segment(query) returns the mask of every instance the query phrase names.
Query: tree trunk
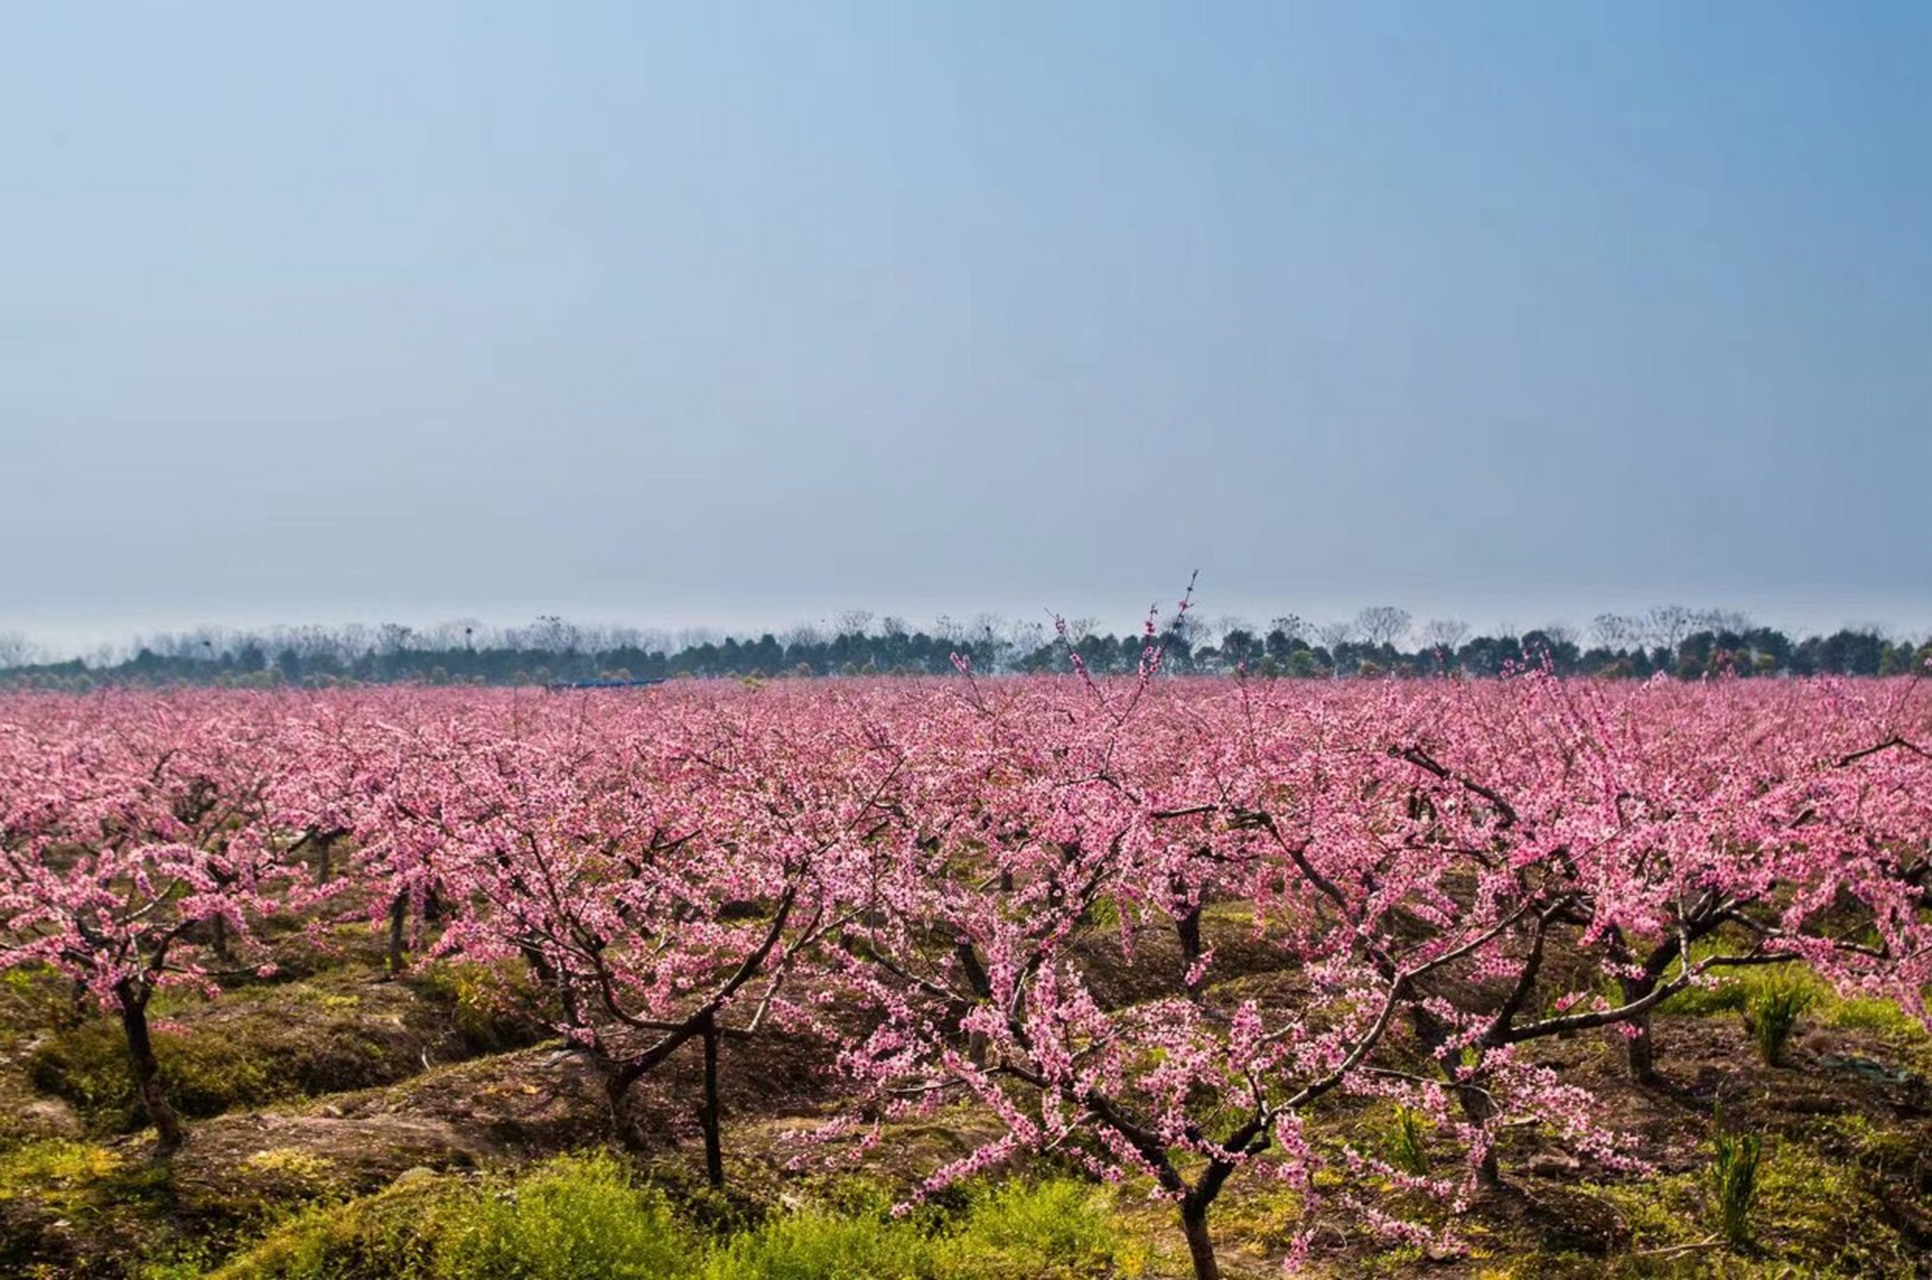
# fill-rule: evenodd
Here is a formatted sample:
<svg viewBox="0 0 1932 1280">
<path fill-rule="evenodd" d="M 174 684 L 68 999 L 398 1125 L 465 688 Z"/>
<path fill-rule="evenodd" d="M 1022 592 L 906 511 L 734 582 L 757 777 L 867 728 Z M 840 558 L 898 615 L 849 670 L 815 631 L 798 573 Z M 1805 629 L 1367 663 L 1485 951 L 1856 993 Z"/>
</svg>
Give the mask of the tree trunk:
<svg viewBox="0 0 1932 1280">
<path fill-rule="evenodd" d="M 1220 1280 L 1220 1272 L 1207 1225 L 1207 1206 L 1197 1201 L 1190 1193 L 1181 1202 L 1182 1227 L 1192 1263 L 1195 1280 Z"/>
<path fill-rule="evenodd" d="M 1460 1076 L 1453 1086 L 1458 1102 L 1466 1117 L 1477 1126 L 1484 1126 L 1495 1115 L 1492 1097 L 1484 1090 Z M 1485 1147 L 1483 1156 L 1476 1171 L 1475 1181 L 1478 1189 L 1493 1190 L 1501 1185 L 1499 1161 L 1493 1143 Z"/>
<path fill-rule="evenodd" d="M 156 1155 L 167 1156 L 179 1148 L 185 1136 L 179 1119 L 168 1100 L 153 1049 L 146 1013 L 147 993 L 138 991 L 131 980 L 123 979 L 115 988 L 130 1060 L 130 1067 L 149 1119 L 157 1131 Z"/>
<path fill-rule="evenodd" d="M 1455 1065 L 1442 1059 L 1441 1050 L 1447 1042 L 1447 1027 L 1419 1004 L 1410 1007 L 1410 1018 L 1418 1039 L 1438 1061 L 1439 1068 L 1447 1079 L 1465 1116 L 1474 1124 L 1481 1126 L 1494 1116 L 1494 1106 L 1490 1095 L 1474 1082 L 1474 1074 L 1471 1068 Z M 1481 1189 L 1495 1189 L 1501 1185 L 1499 1160 L 1492 1146 L 1486 1150 L 1476 1172 L 1476 1184 Z"/>
<path fill-rule="evenodd" d="M 409 901 L 408 892 L 401 892 L 396 895 L 390 907 L 387 965 L 391 976 L 400 975 L 405 965 L 406 956 L 404 948 Z"/>
<path fill-rule="evenodd" d="M 991 989 L 989 980 L 972 945 L 967 942 L 959 942 L 955 948 L 955 955 L 973 993 L 981 999 L 990 999 Z M 968 1035 L 967 1057 L 975 1067 L 985 1067 L 987 1058 L 988 1040 L 986 1032 L 975 1030 Z"/>
<path fill-rule="evenodd" d="M 1205 975 L 1196 975 L 1194 970 L 1203 953 L 1201 922 L 1202 908 L 1196 904 L 1175 922 L 1182 953 L 1183 983 L 1189 999 L 1197 1003 L 1201 998 Z"/>
<path fill-rule="evenodd" d="M 1655 1049 L 1649 1010 L 1631 1019 L 1628 1025 L 1631 1033 L 1626 1036 L 1627 1065 L 1631 1078 L 1638 1083 L 1655 1084 L 1659 1079 L 1655 1066 Z M 1618 979 L 1622 1001 L 1627 1004 L 1648 996 L 1655 988 L 1655 979 L 1646 976 L 1638 978 L 1622 978 Z"/>
<path fill-rule="evenodd" d="M 722 1189 L 724 1185 L 720 1124 L 720 1106 L 718 1094 L 718 1056 L 720 1036 L 714 1020 L 707 1017 L 702 1028 L 703 1050 L 703 1100 L 698 1113 L 704 1141 L 707 1179 L 713 1190 Z"/>
<path fill-rule="evenodd" d="M 643 1153 L 650 1148 L 629 1102 L 629 1092 L 633 1080 L 600 1059 L 597 1063 L 605 1073 L 605 1086 L 615 1135 L 620 1146 L 633 1153 Z"/>
</svg>

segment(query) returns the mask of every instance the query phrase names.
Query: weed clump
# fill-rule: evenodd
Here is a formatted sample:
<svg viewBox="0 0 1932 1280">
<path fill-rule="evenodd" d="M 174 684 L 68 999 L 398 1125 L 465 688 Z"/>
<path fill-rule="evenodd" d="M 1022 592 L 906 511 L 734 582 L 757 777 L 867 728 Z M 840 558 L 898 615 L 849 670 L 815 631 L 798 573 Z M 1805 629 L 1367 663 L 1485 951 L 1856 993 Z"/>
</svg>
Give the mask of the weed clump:
<svg viewBox="0 0 1932 1280">
<path fill-rule="evenodd" d="M 1430 1163 L 1427 1149 L 1428 1121 L 1422 1114 L 1409 1107 L 1399 1107 L 1386 1143 L 1390 1165 L 1415 1177 L 1426 1177 L 1430 1172 Z"/>
<path fill-rule="evenodd" d="M 1714 1135 L 1714 1151 L 1710 1171 L 1712 1196 L 1719 1235 L 1734 1249 L 1743 1250 L 1752 1242 L 1751 1215 L 1758 1193 L 1762 1142 L 1758 1134 L 1733 1134 L 1720 1131 Z"/>
<path fill-rule="evenodd" d="M 1774 1067 L 1782 1064 L 1786 1045 L 1800 1018 L 1817 997 L 1814 986 L 1796 975 L 1780 975 L 1774 979 L 1754 986 L 1747 995 L 1744 1008 L 1746 1026 L 1763 1062 Z"/>
</svg>

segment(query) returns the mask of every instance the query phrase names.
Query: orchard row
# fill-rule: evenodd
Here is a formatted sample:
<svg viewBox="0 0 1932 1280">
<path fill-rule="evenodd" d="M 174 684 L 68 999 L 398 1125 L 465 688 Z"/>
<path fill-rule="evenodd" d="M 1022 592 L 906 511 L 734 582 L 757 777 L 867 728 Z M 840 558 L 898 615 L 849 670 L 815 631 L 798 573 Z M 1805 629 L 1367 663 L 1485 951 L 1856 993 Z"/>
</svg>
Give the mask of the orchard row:
<svg viewBox="0 0 1932 1280">
<path fill-rule="evenodd" d="M 847 1114 L 805 1139 L 821 1155 L 856 1159 L 898 1119 L 966 1101 L 997 1122 L 998 1136 L 932 1176 L 931 1189 L 1037 1151 L 1057 1152 L 1103 1178 L 1142 1177 L 1177 1206 L 1198 1276 L 1216 1275 L 1207 1210 L 1231 1177 L 1276 1178 L 1310 1199 L 1368 1175 L 1451 1196 L 1495 1178 L 1501 1126 L 1536 1121 L 1586 1159 L 1615 1167 L 1629 1158 L 1589 1096 L 1537 1063 L 1534 1041 L 1602 1028 L 1625 1039 L 1633 1073 L 1657 1070 L 1648 1019 L 1662 1000 L 1740 966 L 1803 963 L 1840 989 L 1890 996 L 1924 1018 L 1932 952 L 1932 698 L 1918 681 L 1588 682 L 1531 674 L 1494 682 L 1285 684 L 1161 679 L 884 680 L 565 694 L 469 690 L 33 695 L 0 698 L 0 964 L 58 971 L 122 1021 L 135 1077 L 164 1152 L 184 1139 L 150 1041 L 148 1002 L 170 983 L 207 989 L 272 975 L 278 945 L 361 918 L 387 933 L 395 967 L 432 955 L 525 966 L 545 1018 L 605 1079 L 620 1135 L 631 1088 L 680 1051 L 703 1057 L 700 1115 L 711 1178 L 724 1176 L 716 1075 L 723 1040 L 772 1034 L 822 1038 L 853 1085 Z M 1465 1176 L 1436 1178 L 1308 1140 L 1305 1124 L 1326 1105 L 1364 1096 L 1414 1109 L 1469 1153 Z"/>
</svg>

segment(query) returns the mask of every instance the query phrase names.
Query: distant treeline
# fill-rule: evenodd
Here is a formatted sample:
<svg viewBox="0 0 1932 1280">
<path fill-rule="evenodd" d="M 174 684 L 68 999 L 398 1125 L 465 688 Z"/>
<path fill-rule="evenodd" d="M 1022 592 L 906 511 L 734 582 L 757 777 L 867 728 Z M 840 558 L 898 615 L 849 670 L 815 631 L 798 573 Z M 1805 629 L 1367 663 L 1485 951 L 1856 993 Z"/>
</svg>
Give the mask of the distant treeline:
<svg viewBox="0 0 1932 1280">
<path fill-rule="evenodd" d="M 966 625 L 945 620 L 919 631 L 899 619 L 854 611 L 828 627 L 803 626 L 754 638 L 580 627 L 554 616 L 502 631 L 458 623 L 422 633 L 400 625 L 191 631 L 148 638 L 123 651 L 60 662 L 35 661 L 24 641 L 0 636 L 0 686 L 62 689 L 135 684 L 209 684 L 241 687 L 406 682 L 503 685 L 606 679 L 794 677 L 951 673 L 961 659 L 983 674 L 1067 671 L 1077 662 L 1096 675 L 1134 673 L 1157 641 L 1168 673 L 1294 678 L 1353 676 L 1494 676 L 1525 667 L 1628 678 L 1837 674 L 1883 676 L 1924 669 L 1932 657 L 1932 640 L 1893 639 L 1867 628 L 1796 638 L 1731 612 L 1666 606 L 1641 615 L 1602 615 L 1591 624 L 1589 643 L 1563 625 L 1489 637 L 1451 619 L 1416 625 L 1404 609 L 1380 605 L 1344 622 L 1313 626 L 1290 614 L 1258 626 L 1234 617 L 1209 623 L 1190 613 L 1168 622 L 1155 634 L 1105 634 L 1078 620 L 1053 627 L 983 615 Z"/>
</svg>

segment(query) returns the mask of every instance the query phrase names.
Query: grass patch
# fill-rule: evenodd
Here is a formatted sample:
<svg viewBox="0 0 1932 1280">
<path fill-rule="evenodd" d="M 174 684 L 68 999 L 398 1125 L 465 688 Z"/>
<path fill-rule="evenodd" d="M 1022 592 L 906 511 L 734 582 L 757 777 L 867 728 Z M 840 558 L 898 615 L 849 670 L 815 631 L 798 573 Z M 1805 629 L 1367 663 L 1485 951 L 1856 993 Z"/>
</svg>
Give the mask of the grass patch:
<svg viewBox="0 0 1932 1280">
<path fill-rule="evenodd" d="M 0 1276 L 103 1276 L 124 1274 L 125 1258 L 139 1255 L 147 1241 L 163 1230 L 169 1202 L 166 1170 L 95 1144 L 57 1139 L 31 1141 L 0 1156 Z"/>
<path fill-rule="evenodd" d="M 436 1277 L 475 1277 L 479 1280 L 571 1280 L 577 1277 L 608 1276 L 615 1280 L 644 1280 L 693 1274 L 692 1262 L 700 1251 L 658 1192 L 634 1184 L 626 1169 L 608 1156 L 561 1157 L 506 1188 L 499 1186 L 463 1198 L 448 1216 L 431 1253 Z"/>
<path fill-rule="evenodd" d="M 380 1006 L 369 993 L 295 984 L 284 987 L 235 993 L 215 1002 L 182 1007 L 185 1025 L 155 1028 L 152 1041 L 170 1099 L 185 1118 L 197 1119 L 301 1097 L 390 1084 L 420 1072 L 430 1046 L 443 1053 L 455 1044 L 438 1011 L 404 992 L 382 989 Z M 48 1034 L 25 1058 L 26 1073 L 36 1088 L 71 1102 L 96 1131 L 125 1132 L 140 1128 L 147 1120 L 128 1066 L 124 1035 L 117 1021 L 98 1018 Z"/>
<path fill-rule="evenodd" d="M 242 1254 L 208 1274 L 226 1280 L 348 1280 L 353 1277 L 431 1280 L 432 1248 L 444 1215 L 461 1193 L 461 1185 L 450 1179 L 429 1176 L 403 1179 L 385 1191 L 344 1205 L 310 1210 L 290 1219 Z"/>
<path fill-rule="evenodd" d="M 94 1144 L 52 1139 L 28 1143 L 0 1157 L 0 1203 L 29 1197 L 60 1214 L 76 1212 L 95 1202 L 104 1188 L 123 1172 L 126 1160 L 116 1151 Z"/>
<path fill-rule="evenodd" d="M 1710 1253 L 1697 1248 L 1727 1236 L 1711 1170 L 1651 1177 L 1643 1181 L 1594 1187 L 1595 1194 L 1611 1204 L 1631 1229 L 1633 1255 L 1612 1261 L 1605 1270 L 1613 1274 L 1911 1275 L 1924 1259 L 1900 1232 L 1873 1179 L 1856 1165 L 1830 1159 L 1804 1143 L 1790 1140 L 1763 1147 L 1754 1170 L 1755 1192 L 1748 1205 L 1749 1266 L 1745 1270 L 1719 1269 Z M 1669 1259 L 1682 1249 L 1682 1271 L 1651 1264 L 1648 1258 Z"/>
<path fill-rule="evenodd" d="M 1809 968 L 1796 963 L 1731 970 L 1710 985 L 1695 986 L 1674 994 L 1659 1005 L 1659 1012 L 1691 1016 L 1715 1016 L 1734 1012 L 1758 1021 L 1758 1010 L 1777 1004 L 1793 1005 L 1815 1024 L 1835 1029 L 1865 1031 L 1901 1044 L 1922 1049 L 1932 1045 L 1932 1036 L 1922 1022 L 1890 997 L 1841 995 Z"/>
<path fill-rule="evenodd" d="M 456 1030 L 469 1050 L 479 1054 L 528 1047 L 549 1038 L 554 1033 L 535 1012 L 547 1006 L 547 995 L 532 983 L 526 965 L 518 959 L 492 964 L 439 960 L 417 964 L 402 979 L 409 988 L 450 1011 Z"/>
<path fill-rule="evenodd" d="M 1102 1190 L 1063 1179 L 971 1193 L 957 1212 L 929 1210 L 894 1218 L 880 1196 L 863 1206 L 801 1208 L 731 1232 L 710 1233 L 680 1214 L 660 1191 L 637 1180 L 623 1162 L 602 1154 L 560 1157 L 519 1176 L 472 1181 L 428 1174 L 406 1179 L 376 1196 L 295 1217 L 213 1274 L 221 1280 L 346 1280 L 350 1277 L 392 1277 L 396 1280 L 574 1280 L 606 1277 L 645 1280 L 1071 1280 L 1076 1277 L 1143 1274 L 1147 1251 L 1128 1244 Z"/>
<path fill-rule="evenodd" d="M 91 1005 L 76 994 L 73 982 L 63 979 L 47 966 L 21 966 L 0 971 L 0 1050 L 12 1049 L 36 1032 L 78 1024 L 87 1016 Z"/>
</svg>

